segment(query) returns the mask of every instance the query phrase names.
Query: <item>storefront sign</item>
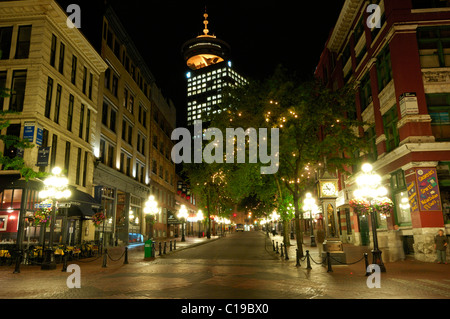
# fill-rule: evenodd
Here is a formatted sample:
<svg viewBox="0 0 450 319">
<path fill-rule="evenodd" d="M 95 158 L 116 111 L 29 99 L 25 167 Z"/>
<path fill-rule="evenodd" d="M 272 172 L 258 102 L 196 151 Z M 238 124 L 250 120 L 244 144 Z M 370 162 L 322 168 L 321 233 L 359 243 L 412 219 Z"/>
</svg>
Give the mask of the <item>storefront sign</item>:
<svg viewBox="0 0 450 319">
<path fill-rule="evenodd" d="M 438 181 L 437 176 L 437 172 L 435 168 L 421 168 L 416 170 L 416 175 L 418 188 L 419 204 L 421 211 L 442 211 L 441 202 Z"/>
<path fill-rule="evenodd" d="M 416 93 L 405 93 L 401 95 L 400 94 L 399 101 L 402 118 L 406 115 L 419 114 L 418 104 L 417 99 Z"/>
<path fill-rule="evenodd" d="M 410 208 L 410 212 L 417 212 L 419 209 L 418 210 L 417 194 L 415 182 L 413 181 L 407 185 L 407 189 L 408 193 Z"/>
<path fill-rule="evenodd" d="M 173 212 L 169 211 L 167 213 L 167 223 L 168 225 L 175 224 L 181 224 L 181 221 L 177 219 L 177 218 Z"/>
</svg>

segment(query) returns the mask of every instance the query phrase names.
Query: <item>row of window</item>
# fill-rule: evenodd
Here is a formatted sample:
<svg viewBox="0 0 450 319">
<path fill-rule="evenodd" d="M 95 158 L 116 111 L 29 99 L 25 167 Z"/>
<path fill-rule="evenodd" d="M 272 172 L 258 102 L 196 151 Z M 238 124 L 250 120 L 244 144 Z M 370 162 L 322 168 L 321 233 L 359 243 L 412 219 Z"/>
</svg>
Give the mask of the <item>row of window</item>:
<svg viewBox="0 0 450 319">
<path fill-rule="evenodd" d="M 146 80 L 145 80 L 140 71 L 135 64 L 130 58 L 126 51 L 126 48 L 120 42 L 120 41 L 108 25 L 108 21 L 104 21 L 103 32 L 103 39 L 108 47 L 112 50 L 117 58 L 122 64 L 146 97 L 150 99 L 151 92 L 150 91 L 150 86 Z"/>
<path fill-rule="evenodd" d="M 426 94 L 426 97 L 428 112 L 432 120 L 431 125 L 433 134 L 437 142 L 438 141 L 450 141 L 450 93 L 441 93 L 439 94 Z M 397 106 L 395 105 L 383 115 L 383 126 L 386 139 L 386 143 L 387 153 L 393 150 L 399 145 L 400 141 L 399 133 L 397 128 L 398 116 Z M 366 132 L 366 138 L 370 147 L 369 156 L 374 162 L 377 159 L 376 136 L 374 127 L 370 127 Z"/>
<path fill-rule="evenodd" d="M 51 144 L 49 144 L 49 139 L 50 135 L 48 130 L 43 128 L 42 143 L 41 147 L 50 147 L 49 166 L 52 167 L 58 166 L 56 161 L 59 153 L 64 152 L 64 163 L 63 167 L 65 172 L 65 175 L 70 176 L 71 172 L 71 167 L 74 167 L 72 161 L 76 160 L 75 184 L 86 187 L 87 181 L 87 172 L 89 168 L 90 156 L 89 152 L 85 151 L 78 147 L 73 147 L 70 141 L 63 141 L 56 134 L 52 134 L 51 140 Z M 11 124 L 7 129 L 6 134 L 13 136 L 20 137 L 22 126 L 21 124 Z M 18 155 L 18 150 L 13 147 L 5 147 L 3 151 L 6 156 L 13 158 Z M 38 169 L 42 172 L 46 171 L 46 166 L 42 166 Z M 72 157 L 75 151 L 76 157 Z M 66 147 L 62 149 L 61 145 Z"/>
<path fill-rule="evenodd" d="M 112 168 L 116 169 L 130 177 L 134 177 L 134 178 L 142 183 L 148 183 L 148 179 L 146 177 L 145 168 L 145 164 L 137 160 L 135 164 L 135 172 L 132 171 L 132 163 L 133 159 L 132 155 L 125 151 L 126 150 L 121 150 L 120 159 L 118 163 L 115 163 L 116 147 L 113 143 L 107 142 L 103 137 L 100 141 L 99 159 L 102 163 Z M 152 161 L 152 171 L 155 175 L 159 175 L 160 178 L 165 180 L 168 183 L 173 186 L 174 181 L 173 180 L 174 177 L 172 173 L 170 175 L 167 169 L 164 171 L 162 163 L 159 166 L 159 172 L 158 169 L 158 164 L 155 158 Z M 145 140 L 139 144 L 143 147 L 145 147 Z M 169 147 L 166 150 L 166 158 L 168 157 Z"/>
<path fill-rule="evenodd" d="M 63 114 L 67 114 L 66 129 L 71 132 L 73 132 L 73 124 L 74 114 L 79 114 L 79 119 L 78 135 L 82 140 L 84 136 L 85 142 L 90 142 L 91 111 L 85 104 L 81 103 L 79 109 L 75 109 L 75 99 L 74 95 L 70 94 L 67 103 L 67 109 L 64 109 Z M 48 119 L 52 119 L 56 124 L 60 124 L 61 105 L 62 93 L 63 88 L 60 84 L 56 84 L 56 91 L 54 95 L 55 83 L 52 77 L 48 77 L 44 114 Z M 54 103 L 53 100 L 53 96 L 55 95 Z"/>
<path fill-rule="evenodd" d="M 50 54 L 50 65 L 55 68 L 64 76 L 65 69 L 64 71 L 66 52 L 66 46 L 62 41 L 58 41 L 57 36 L 53 34 L 52 38 Z M 88 72 L 87 66 L 83 66 L 82 88 L 81 86 L 82 91 L 88 98 L 92 100 L 93 82 L 94 81 L 92 72 Z M 78 59 L 76 55 L 72 54 L 71 63 L 70 81 L 73 85 L 77 86 L 78 63 Z M 57 57 L 57 53 L 59 53 L 58 59 L 58 63 L 56 63 Z M 59 42 L 59 51 L 57 48 Z"/>
</svg>

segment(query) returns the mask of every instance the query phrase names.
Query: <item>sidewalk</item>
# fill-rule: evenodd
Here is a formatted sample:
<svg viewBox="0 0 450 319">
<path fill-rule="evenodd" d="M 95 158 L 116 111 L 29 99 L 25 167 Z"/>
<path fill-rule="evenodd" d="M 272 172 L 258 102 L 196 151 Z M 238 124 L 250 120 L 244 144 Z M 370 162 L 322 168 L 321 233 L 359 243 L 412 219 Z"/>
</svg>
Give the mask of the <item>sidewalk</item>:
<svg viewBox="0 0 450 319">
<path fill-rule="evenodd" d="M 92 257 L 78 259 L 68 260 L 68 264 L 76 264 L 83 265 L 84 271 L 94 272 L 98 272 L 105 264 L 109 267 L 117 268 L 125 263 L 125 248 L 128 247 L 127 257 L 129 263 L 148 262 L 177 252 L 178 251 L 208 243 L 222 237 L 218 236 L 211 236 L 210 240 L 206 236 L 201 238 L 190 236 L 186 236 L 183 243 L 180 238 L 172 238 L 161 240 L 162 244 L 161 256 L 159 253 L 159 241 L 155 241 L 155 257 L 150 259 L 145 260 L 144 249 L 144 243 L 131 244 L 127 246 L 114 246 L 106 247 L 107 251 L 107 255 L 101 253 Z M 25 273 L 42 272 L 40 265 L 30 265 L 20 264 L 20 272 Z M 12 274 L 15 268 L 14 262 L 10 265 L 0 265 L 0 275 L 8 273 Z M 56 269 L 60 271 L 64 266 L 62 259 L 57 259 Z M 166 252 L 164 255 L 164 242 L 166 242 Z M 172 242 L 172 251 L 170 248 L 170 242 Z"/>
<path fill-rule="evenodd" d="M 155 239 L 155 258 L 159 258 L 164 256 L 164 243 L 166 243 L 166 255 L 171 254 L 177 251 L 205 244 L 218 239 L 222 237 L 219 236 L 212 236 L 209 240 L 206 236 L 199 238 L 195 236 L 185 236 L 185 240 L 183 243 L 180 238 L 174 238 L 162 240 L 159 241 Z M 139 260 L 140 259 L 144 260 L 144 243 L 140 243 L 138 244 L 133 244 L 128 246 L 128 258 L 131 258 Z M 124 247 L 114 247 L 112 248 L 108 248 L 108 252 L 114 253 L 114 250 L 123 251 Z M 159 242 L 161 241 L 161 255 L 159 249 Z M 170 246 L 170 242 L 172 242 L 172 251 Z"/>
<path fill-rule="evenodd" d="M 388 278 L 398 280 L 405 280 L 409 281 L 416 280 L 431 280 L 439 282 L 444 281 L 449 281 L 450 265 L 441 264 L 419 261 L 408 255 L 405 260 L 390 262 L 383 261 L 386 269 L 386 273 L 382 273 L 384 278 Z M 355 274 L 364 275 L 366 271 L 364 253 L 368 253 L 368 263 L 372 265 L 372 249 L 367 246 L 356 246 L 352 244 L 343 244 L 343 248 L 346 255 L 346 263 L 349 265 L 332 264 L 332 270 L 329 274 L 334 277 L 338 277 L 342 275 Z M 297 244 L 295 239 L 290 239 L 291 246 L 288 249 L 288 260 L 285 259 L 285 255 L 281 258 L 281 245 L 283 242 L 283 237 L 279 235 L 273 236 L 271 233 L 267 239 L 266 235 L 266 249 L 271 253 L 278 257 L 282 263 L 288 263 L 291 267 L 296 267 L 296 254 Z M 327 264 L 322 265 L 318 251 L 318 247 L 310 247 L 310 236 L 304 236 L 303 247 L 304 256 L 306 256 L 306 251 L 308 250 L 312 259 L 310 263 L 312 268 L 311 272 L 320 273 L 327 273 Z M 300 268 L 306 269 L 307 265 L 307 260 L 300 258 Z M 279 254 L 273 251 L 272 244 L 272 240 L 275 246 L 278 241 L 279 250 Z"/>
<path fill-rule="evenodd" d="M 343 248 L 346 256 L 346 263 L 352 263 L 356 262 L 364 257 L 364 253 L 367 253 L 369 256 L 369 264 L 371 261 L 371 251 L 370 247 L 366 246 L 356 246 L 352 244 L 343 244 Z M 313 260 L 311 263 L 313 267 L 314 261 L 319 264 L 322 261 L 318 246 L 314 247 L 310 246 L 310 235 L 305 235 L 303 239 L 303 257 L 305 257 L 307 250 Z M 292 245 L 288 247 L 288 255 L 289 261 L 296 263 L 297 242 L 296 239 L 290 239 L 290 245 Z M 283 240 L 283 236 L 279 235 L 275 235 L 269 234 L 270 244 L 273 252 L 272 242 L 276 245 L 278 242 L 279 253 L 281 259 L 281 244 L 284 245 Z M 306 263 L 306 260 L 300 263 Z M 283 258 L 287 257 L 284 254 Z"/>
</svg>

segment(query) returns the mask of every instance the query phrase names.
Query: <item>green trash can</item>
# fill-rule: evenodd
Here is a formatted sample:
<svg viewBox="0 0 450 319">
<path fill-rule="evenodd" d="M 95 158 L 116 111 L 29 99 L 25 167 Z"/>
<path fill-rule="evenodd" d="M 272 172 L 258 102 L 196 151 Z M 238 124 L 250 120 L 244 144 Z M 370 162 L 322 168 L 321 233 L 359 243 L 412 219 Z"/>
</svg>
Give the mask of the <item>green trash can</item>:
<svg viewBox="0 0 450 319">
<path fill-rule="evenodd" d="M 144 248 L 144 258 L 151 258 L 153 257 L 152 244 L 153 243 L 152 239 L 148 239 L 145 243 Z"/>
</svg>

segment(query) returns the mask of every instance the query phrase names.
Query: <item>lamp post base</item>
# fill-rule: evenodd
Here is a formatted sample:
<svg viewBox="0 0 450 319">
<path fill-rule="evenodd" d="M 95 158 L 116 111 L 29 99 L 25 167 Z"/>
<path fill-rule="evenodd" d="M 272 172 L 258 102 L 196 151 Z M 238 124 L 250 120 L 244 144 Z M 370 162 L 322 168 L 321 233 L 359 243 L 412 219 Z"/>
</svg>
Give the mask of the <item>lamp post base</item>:
<svg viewBox="0 0 450 319">
<path fill-rule="evenodd" d="M 315 236 L 313 235 L 310 236 L 311 240 L 310 245 L 312 247 L 317 247 L 316 241 L 315 240 Z"/>
<path fill-rule="evenodd" d="M 56 269 L 56 263 L 53 250 L 47 249 L 49 250 L 45 250 L 44 255 L 44 260 L 41 266 L 41 270 L 52 270 Z"/>
<path fill-rule="evenodd" d="M 382 272 L 386 272 L 386 269 L 382 260 L 381 254 L 383 253 L 378 249 L 374 249 L 373 251 L 372 249 L 373 260 L 373 264 L 377 264 L 380 268 L 381 273 Z"/>
</svg>

